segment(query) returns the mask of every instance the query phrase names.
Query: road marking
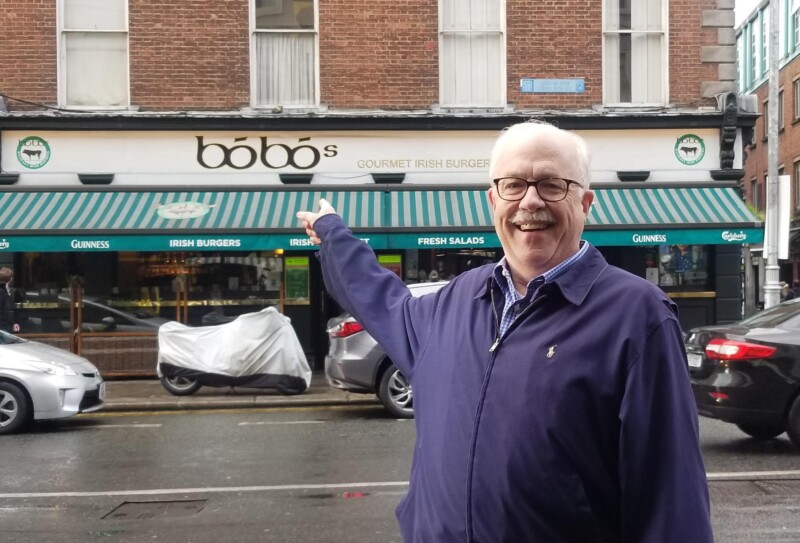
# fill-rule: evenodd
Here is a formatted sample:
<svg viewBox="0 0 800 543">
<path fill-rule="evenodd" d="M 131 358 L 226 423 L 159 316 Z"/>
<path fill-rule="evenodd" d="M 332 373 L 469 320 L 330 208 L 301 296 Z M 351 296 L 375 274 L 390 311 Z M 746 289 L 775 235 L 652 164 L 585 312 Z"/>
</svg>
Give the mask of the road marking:
<svg viewBox="0 0 800 543">
<path fill-rule="evenodd" d="M 373 488 L 407 486 L 409 482 L 403 481 L 393 482 L 362 482 L 331 484 L 283 485 L 260 486 L 228 487 L 185 488 L 169 489 L 133 490 L 83 492 L 51 492 L 29 493 L 0 493 L 0 499 L 35 498 L 80 497 L 127 496 L 152 496 L 182 494 L 222 493 L 312 490 L 329 490 L 363 488 Z"/>
<path fill-rule="evenodd" d="M 100 411 L 89 413 L 79 414 L 76 418 L 88 419 L 93 418 L 114 418 L 135 416 L 139 417 L 146 416 L 155 416 L 174 415 L 178 416 L 204 414 L 230 414 L 246 412 L 251 413 L 292 412 L 333 411 L 371 410 L 384 409 L 378 403 L 361 404 L 333 405 L 323 404 L 311 406 L 272 407 L 268 406 L 260 407 L 251 407 L 245 404 L 240 408 L 190 408 L 130 411 Z"/>
<path fill-rule="evenodd" d="M 792 470 L 790 471 L 767 471 L 745 472 L 721 472 L 707 473 L 707 479 L 712 480 L 739 480 L 758 479 L 781 478 L 800 478 L 800 471 L 796 470 Z"/>
<path fill-rule="evenodd" d="M 217 487 L 135 490 L 72 492 L 9 493 L 0 493 L 0 499 L 78 497 L 129 496 L 154 496 L 184 494 L 251 492 L 323 490 L 332 490 L 362 488 L 403 487 L 409 486 L 407 481 L 389 481 L 385 482 L 364 482 L 321 484 L 249 486 L 241 487 Z M 737 479 L 765 479 L 779 477 L 789 477 L 800 478 L 800 471 L 732 472 L 707 473 L 707 477 L 712 480 Z"/>
<path fill-rule="evenodd" d="M 322 424 L 326 421 L 259 421 L 255 422 L 239 422 L 237 426 L 256 425 L 284 425 L 307 424 Z"/>
<path fill-rule="evenodd" d="M 134 423 L 130 424 L 100 424 L 93 427 L 94 428 L 156 428 L 163 427 L 161 423 L 148 424 L 142 423 L 140 424 Z"/>
</svg>

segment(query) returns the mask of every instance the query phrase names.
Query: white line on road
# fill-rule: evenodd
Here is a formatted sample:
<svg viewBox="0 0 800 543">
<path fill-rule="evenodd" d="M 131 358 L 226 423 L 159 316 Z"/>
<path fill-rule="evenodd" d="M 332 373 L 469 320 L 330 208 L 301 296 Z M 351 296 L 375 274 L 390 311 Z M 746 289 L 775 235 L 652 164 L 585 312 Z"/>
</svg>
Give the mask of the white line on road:
<svg viewBox="0 0 800 543">
<path fill-rule="evenodd" d="M 725 472 L 707 473 L 707 480 L 729 480 L 766 479 L 778 477 L 800 478 L 800 471 L 795 470 L 791 471 L 767 471 L 745 472 Z"/>
<path fill-rule="evenodd" d="M 373 488 L 407 486 L 409 482 L 403 481 L 395 482 L 362 482 L 331 484 L 283 485 L 237 487 L 219 487 L 164 489 L 81 492 L 51 492 L 29 493 L 0 493 L 0 499 L 17 498 L 41 498 L 119 496 L 151 496 L 181 494 L 216 493 L 247 492 L 287 491 L 306 490 L 329 490 L 363 488 Z"/>
<path fill-rule="evenodd" d="M 157 428 L 163 425 L 159 423 L 153 424 L 147 424 L 143 423 L 139 424 L 134 423 L 130 424 L 107 424 L 97 425 L 92 428 Z"/>
<path fill-rule="evenodd" d="M 217 487 L 135 490 L 72 492 L 9 493 L 0 493 L 0 499 L 31 498 L 86 497 L 119 496 L 154 496 L 184 494 L 219 493 L 251 492 L 290 491 L 319 490 L 331 490 L 361 488 L 404 487 L 408 485 L 408 481 L 389 481 L 387 482 L 361 482 L 330 484 L 280 485 L 233 487 Z M 764 471 L 760 472 L 723 472 L 707 474 L 708 479 L 713 480 L 766 479 L 778 477 L 789 477 L 800 478 L 800 471 Z"/>
<path fill-rule="evenodd" d="M 326 421 L 259 421 L 257 422 L 239 422 L 238 424 L 239 426 L 254 425 L 283 425 L 306 424 L 322 424 Z"/>
</svg>

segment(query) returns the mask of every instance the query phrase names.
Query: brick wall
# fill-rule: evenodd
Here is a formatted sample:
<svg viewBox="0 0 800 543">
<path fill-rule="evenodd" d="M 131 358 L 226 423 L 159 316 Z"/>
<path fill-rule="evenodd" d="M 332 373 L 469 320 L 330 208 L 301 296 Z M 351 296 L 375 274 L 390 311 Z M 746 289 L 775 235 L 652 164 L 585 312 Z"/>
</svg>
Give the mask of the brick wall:
<svg viewBox="0 0 800 543">
<path fill-rule="evenodd" d="M 51 0 L 0 0 L 0 92 L 32 102 L 55 106 L 57 101 L 56 35 L 55 2 Z M 19 102 L 14 102 L 7 105 L 16 109 L 31 109 L 31 107 Z"/>
<path fill-rule="evenodd" d="M 206 110 L 235 110 L 250 104 L 249 13 L 247 0 L 129 0 L 131 101 L 143 111 Z M 365 109 L 403 110 L 428 109 L 438 102 L 438 6 L 433 0 L 386 0 L 368 3 L 363 0 L 319 0 L 321 101 L 332 110 Z M 519 108 L 587 108 L 602 102 L 602 55 L 601 0 L 507 0 L 507 66 L 508 102 Z M 51 105 L 56 101 L 56 45 L 55 0 L 0 0 L 0 92 Z M 679 105 L 699 105 L 702 82 L 717 79 L 717 63 L 701 63 L 701 46 L 717 44 L 717 28 L 703 26 L 703 11 L 716 9 L 716 0 L 671 0 L 669 22 L 669 63 L 670 101 Z M 587 92 L 580 95 L 524 95 L 519 92 L 520 78 L 567 78 L 584 77 Z"/>
<path fill-rule="evenodd" d="M 783 174 L 793 176 L 793 163 L 800 160 L 800 120 L 794 120 L 800 117 L 800 111 L 795 111 L 793 96 L 793 81 L 800 78 L 800 57 L 796 57 L 779 72 L 779 91 L 783 89 L 783 121 L 784 129 L 779 132 L 778 157 L 778 166 L 784 168 Z M 747 201 L 752 203 L 751 184 L 752 179 L 757 179 L 760 194 L 760 209 L 765 210 L 766 194 L 766 183 L 765 174 L 768 168 L 768 146 L 764 128 L 763 105 L 768 96 L 768 83 L 763 83 L 756 91 L 758 111 L 763 115 L 756 120 L 754 147 L 745 146 L 745 174 L 743 179 Z M 798 201 L 800 196 L 797 192 L 797 180 L 792 178 L 792 209 L 800 208 Z"/>
</svg>

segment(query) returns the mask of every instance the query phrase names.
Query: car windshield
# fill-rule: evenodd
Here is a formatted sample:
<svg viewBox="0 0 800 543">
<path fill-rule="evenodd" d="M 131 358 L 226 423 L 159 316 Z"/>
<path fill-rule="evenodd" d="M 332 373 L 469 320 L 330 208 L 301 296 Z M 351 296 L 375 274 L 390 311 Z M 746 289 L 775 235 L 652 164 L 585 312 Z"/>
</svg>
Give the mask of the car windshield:
<svg viewBox="0 0 800 543">
<path fill-rule="evenodd" d="M 15 344 L 24 343 L 27 341 L 23 339 L 6 332 L 0 330 L 0 344 L 4 345 L 11 344 Z"/>
<path fill-rule="evenodd" d="M 750 328 L 767 327 L 774 327 L 800 314 L 800 299 L 793 299 L 762 311 L 746 319 L 742 320 L 739 324 Z"/>
</svg>

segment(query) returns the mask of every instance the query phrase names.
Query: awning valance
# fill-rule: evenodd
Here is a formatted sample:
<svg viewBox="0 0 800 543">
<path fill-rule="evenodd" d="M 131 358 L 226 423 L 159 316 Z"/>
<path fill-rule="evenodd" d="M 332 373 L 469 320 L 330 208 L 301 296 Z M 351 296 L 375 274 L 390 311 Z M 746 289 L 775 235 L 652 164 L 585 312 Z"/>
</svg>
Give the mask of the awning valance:
<svg viewBox="0 0 800 543">
<path fill-rule="evenodd" d="M 123 251 L 308 249 L 309 245 L 295 216 L 297 211 L 315 209 L 319 198 L 327 198 L 354 231 L 376 249 L 455 247 L 499 247 L 485 188 L 371 187 L 356 186 L 331 190 L 219 190 L 201 191 L 149 190 L 11 191 L 0 193 L 0 251 Z M 620 245 L 761 243 L 764 228 L 743 203 L 734 188 L 726 187 L 658 187 L 648 188 L 598 188 L 588 217 L 585 237 L 597 245 Z"/>
</svg>

